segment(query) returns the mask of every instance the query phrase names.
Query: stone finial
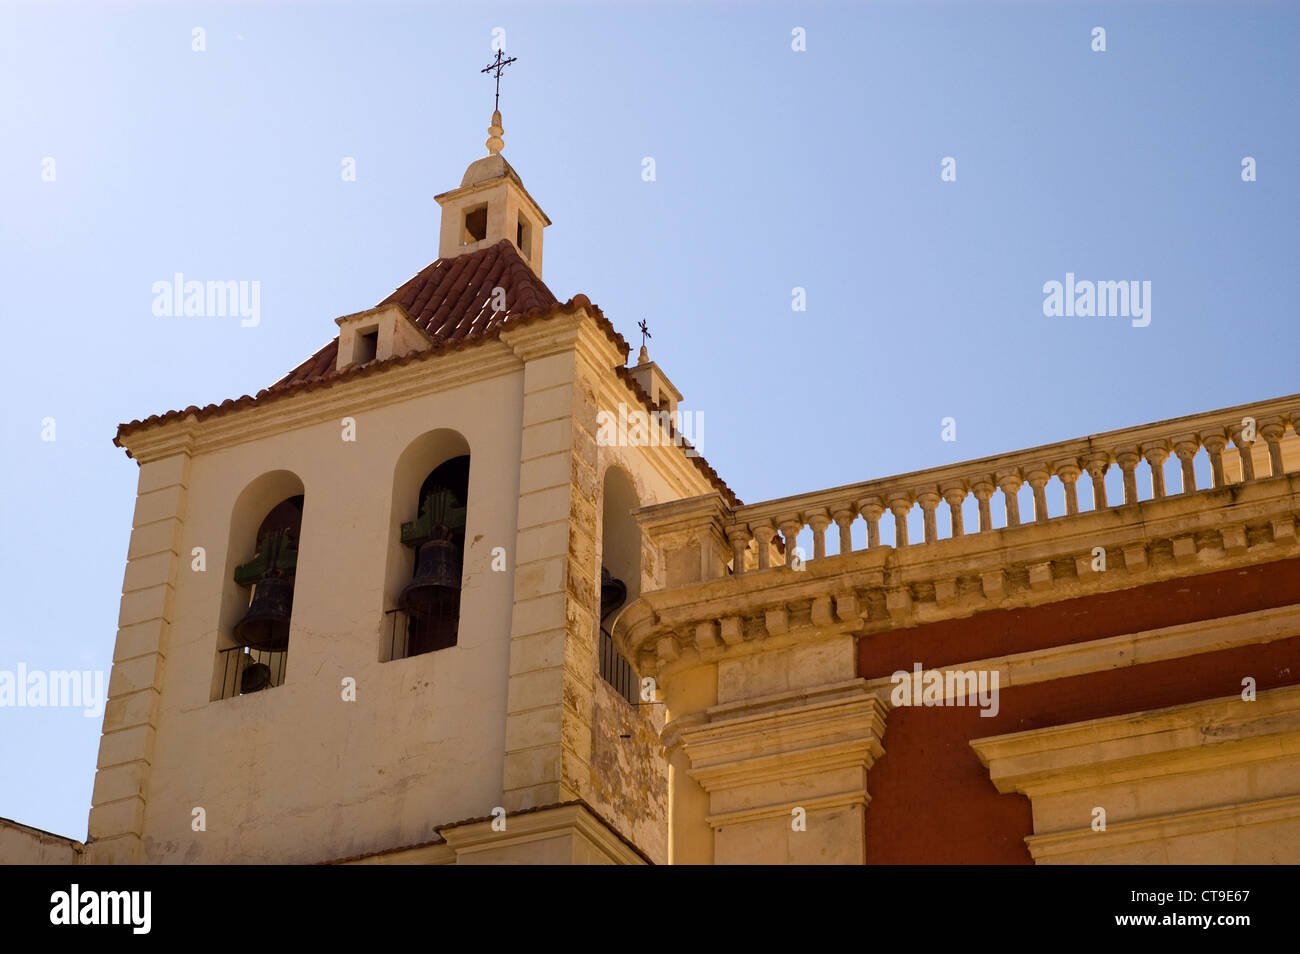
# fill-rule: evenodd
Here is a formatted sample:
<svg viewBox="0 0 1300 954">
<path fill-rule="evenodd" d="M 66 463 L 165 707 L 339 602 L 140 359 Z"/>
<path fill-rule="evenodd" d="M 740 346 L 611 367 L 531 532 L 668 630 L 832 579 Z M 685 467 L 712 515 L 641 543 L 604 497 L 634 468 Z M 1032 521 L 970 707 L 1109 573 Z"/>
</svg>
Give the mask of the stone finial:
<svg viewBox="0 0 1300 954">
<path fill-rule="evenodd" d="M 503 149 L 504 143 L 502 137 L 503 133 L 502 118 L 499 110 L 495 110 L 493 114 L 491 124 L 489 128 L 489 136 L 485 144 L 490 155 L 500 154 Z"/>
<path fill-rule="evenodd" d="M 644 344 L 640 346 L 637 363 L 638 366 L 648 364 L 649 362 L 648 349 Z"/>
</svg>

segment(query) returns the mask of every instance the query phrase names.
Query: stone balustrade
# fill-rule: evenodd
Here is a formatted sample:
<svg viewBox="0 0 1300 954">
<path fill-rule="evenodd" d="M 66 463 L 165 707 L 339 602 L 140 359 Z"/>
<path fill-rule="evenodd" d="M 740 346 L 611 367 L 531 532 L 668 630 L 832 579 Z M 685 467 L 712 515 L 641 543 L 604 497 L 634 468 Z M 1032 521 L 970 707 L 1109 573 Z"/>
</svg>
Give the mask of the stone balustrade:
<svg viewBox="0 0 1300 954">
<path fill-rule="evenodd" d="M 838 536 L 838 555 L 854 552 L 854 524 L 865 522 L 865 550 L 888 544 L 900 548 L 938 541 L 940 511 L 945 509 L 950 537 L 993 531 L 995 506 L 1005 517 L 1004 527 L 1011 528 L 1179 494 L 1189 494 L 1300 470 L 1300 394 L 1287 397 L 1143 425 L 950 465 L 742 506 L 723 519 L 732 573 L 741 574 L 787 564 L 797 558 L 814 561 L 827 558 L 827 532 Z M 1122 500 L 1108 500 L 1106 477 L 1113 467 L 1122 473 Z M 1181 484 L 1176 490 L 1165 485 L 1165 463 L 1171 456 L 1178 460 Z M 1209 486 L 1198 488 L 1195 460 L 1202 450 L 1208 459 Z M 1054 480 L 1060 486 L 1064 512 L 1049 513 L 1048 490 Z M 978 525 L 969 527 L 962 513 L 968 495 L 977 500 Z M 806 527 L 812 531 L 812 554 L 797 554 L 796 540 Z M 918 507 L 921 511 L 922 540 L 909 538 L 909 519 Z M 893 516 L 893 540 L 881 540 L 880 520 L 887 512 Z M 1020 491 L 1025 484 L 1032 489 L 1032 512 L 1021 513 Z M 1140 495 L 1140 484 L 1150 492 Z"/>
</svg>

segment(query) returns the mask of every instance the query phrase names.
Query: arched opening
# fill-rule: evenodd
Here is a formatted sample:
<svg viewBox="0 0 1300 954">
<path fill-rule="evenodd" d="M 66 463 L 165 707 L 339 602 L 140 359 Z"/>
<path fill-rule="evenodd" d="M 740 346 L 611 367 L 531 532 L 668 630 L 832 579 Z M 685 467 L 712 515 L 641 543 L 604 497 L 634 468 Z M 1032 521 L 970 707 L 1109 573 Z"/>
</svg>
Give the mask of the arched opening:
<svg viewBox="0 0 1300 954">
<path fill-rule="evenodd" d="M 300 548 L 305 497 L 301 481 L 290 472 L 280 471 L 258 477 L 237 499 L 232 517 L 220 626 L 222 645 L 218 647 L 212 699 L 228 698 L 279 686 L 285 682 L 298 554 Z"/>
<path fill-rule="evenodd" d="M 382 662 L 405 658 L 456 646 L 459 631 L 471 458 L 466 440 L 453 430 L 437 430 L 418 437 L 399 458 L 394 477 L 392 530 L 393 534 L 386 585 L 387 606 L 380 653 Z"/>
<path fill-rule="evenodd" d="M 434 469 L 422 483 L 418 497 L 418 517 L 402 526 L 402 543 L 415 551 L 414 575 L 398 597 L 398 607 L 407 617 L 405 655 L 409 657 L 455 646 L 459 625 L 461 586 L 465 544 L 465 522 L 468 500 L 469 456 L 454 457 Z"/>
<path fill-rule="evenodd" d="M 611 466 L 605 473 L 602 496 L 601 577 L 599 595 L 599 668 L 601 677 L 634 706 L 639 700 L 637 675 L 631 663 L 618 652 L 611 634 L 613 623 L 620 611 L 639 596 L 641 580 L 641 533 L 633 515 L 640 505 L 631 478 L 621 469 Z"/>
</svg>

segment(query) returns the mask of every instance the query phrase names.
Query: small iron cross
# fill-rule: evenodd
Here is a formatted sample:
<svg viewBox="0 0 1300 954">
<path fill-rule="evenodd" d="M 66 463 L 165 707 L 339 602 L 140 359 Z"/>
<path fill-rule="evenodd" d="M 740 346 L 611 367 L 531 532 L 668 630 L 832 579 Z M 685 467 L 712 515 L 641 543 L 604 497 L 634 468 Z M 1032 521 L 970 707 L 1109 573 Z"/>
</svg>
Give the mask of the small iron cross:
<svg viewBox="0 0 1300 954">
<path fill-rule="evenodd" d="M 499 92 L 501 71 L 510 64 L 516 62 L 517 57 L 511 57 L 503 59 L 503 51 L 498 48 L 495 60 L 484 69 L 479 72 L 484 73 L 495 73 L 496 89 L 494 100 L 494 110 L 499 110 Z"/>
<path fill-rule="evenodd" d="M 642 347 L 644 347 L 648 338 L 652 338 L 652 336 L 648 329 L 647 322 L 643 319 L 638 323 L 638 327 L 642 334 Z"/>
</svg>

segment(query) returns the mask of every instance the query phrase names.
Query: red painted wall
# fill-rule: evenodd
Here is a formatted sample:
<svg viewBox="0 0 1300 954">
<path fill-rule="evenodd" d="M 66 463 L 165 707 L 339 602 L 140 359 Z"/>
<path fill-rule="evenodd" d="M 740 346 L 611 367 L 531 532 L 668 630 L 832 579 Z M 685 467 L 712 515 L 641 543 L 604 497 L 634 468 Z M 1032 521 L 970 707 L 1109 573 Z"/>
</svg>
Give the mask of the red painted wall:
<svg viewBox="0 0 1300 954">
<path fill-rule="evenodd" d="M 998 717 L 980 718 L 978 709 L 961 707 L 910 707 L 894 709 L 887 718 L 883 756 L 870 772 L 866 835 L 868 864 L 1031 863 L 1023 838 L 1033 832 L 1028 798 L 998 793 L 968 741 L 972 739 L 1239 694 L 1243 676 L 1254 676 L 1259 690 L 1300 683 L 1300 636 L 1292 639 L 1001 690 Z M 927 669 L 992 656 L 1078 642 L 1300 602 L 1300 559 L 1194 577 L 1029 609 L 987 613 L 972 618 L 864 637 L 859 644 L 859 674 L 878 678 L 920 662 Z"/>
</svg>

